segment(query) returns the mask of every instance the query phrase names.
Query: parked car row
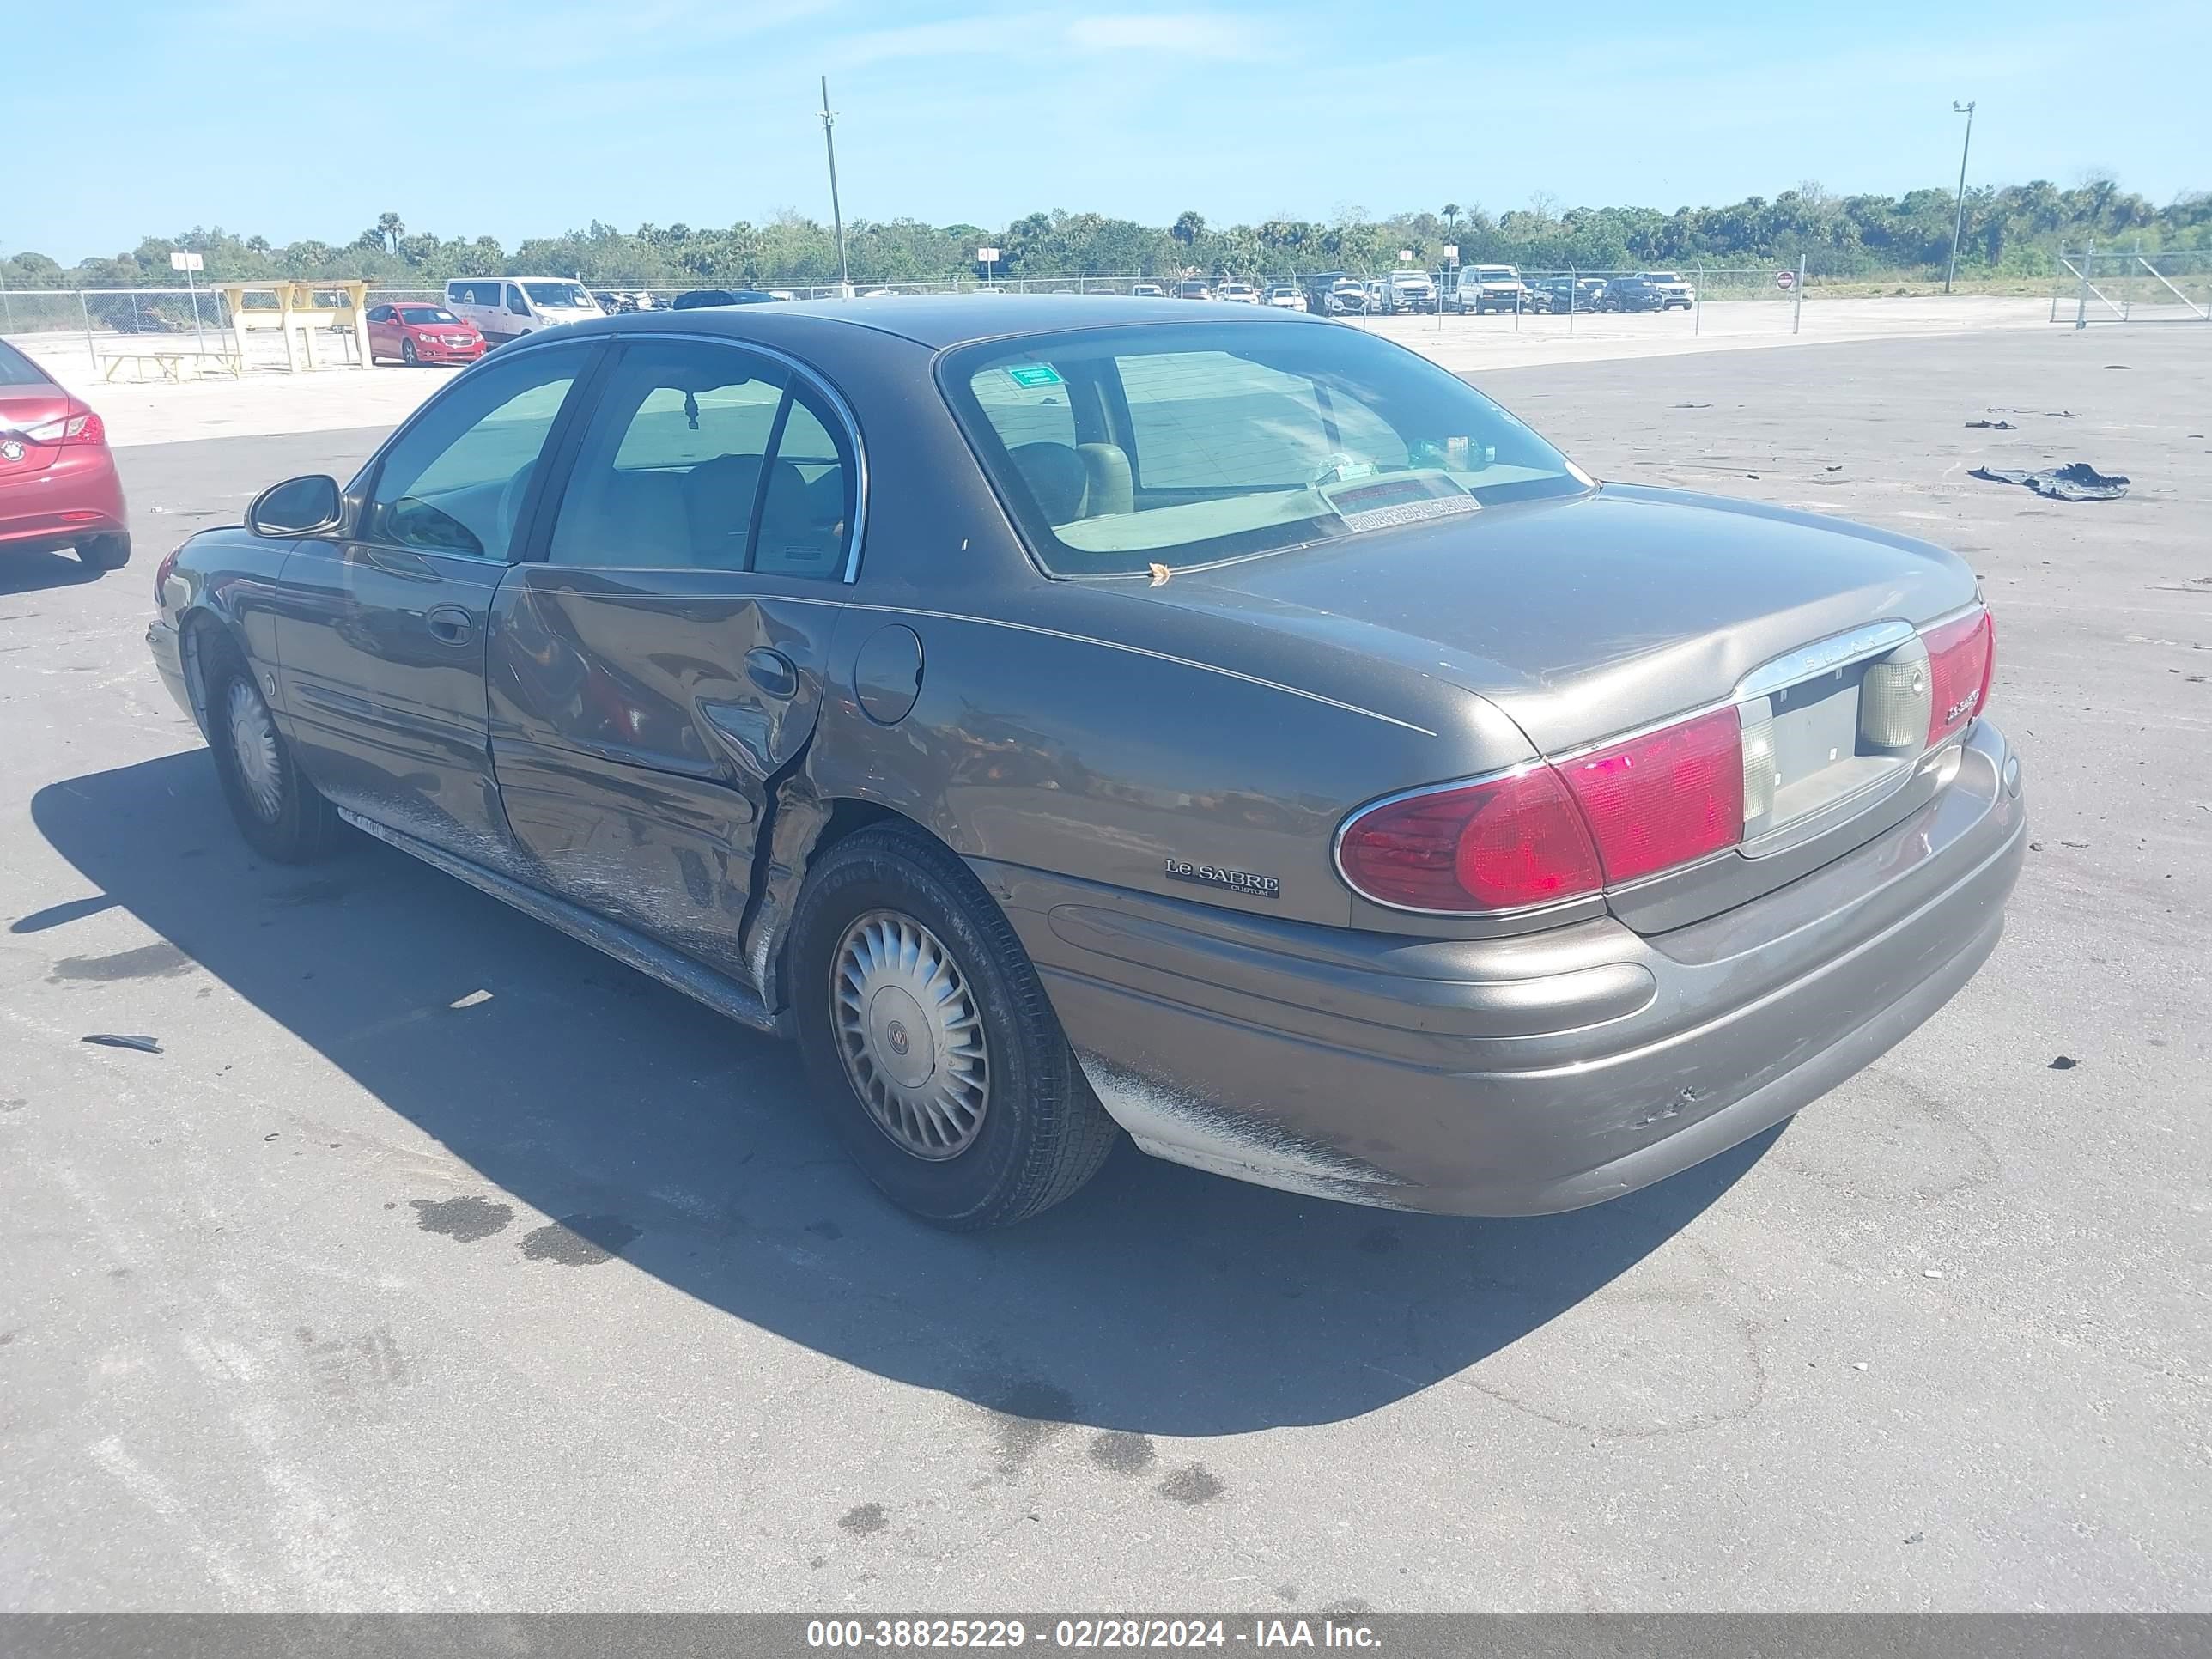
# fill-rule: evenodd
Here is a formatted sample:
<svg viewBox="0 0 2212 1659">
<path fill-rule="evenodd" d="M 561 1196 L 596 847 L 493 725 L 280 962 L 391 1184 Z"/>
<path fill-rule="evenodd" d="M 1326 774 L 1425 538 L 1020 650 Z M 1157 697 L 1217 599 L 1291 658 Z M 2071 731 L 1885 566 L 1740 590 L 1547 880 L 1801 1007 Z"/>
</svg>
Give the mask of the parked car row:
<svg viewBox="0 0 2212 1659">
<path fill-rule="evenodd" d="M 1692 285 L 1675 271 L 1648 271 L 1613 277 L 1549 276 L 1530 285 L 1511 264 L 1473 264 L 1449 269 L 1441 277 L 1415 267 L 1370 279 L 1339 270 L 1265 285 L 1234 277 L 1132 283 L 1131 298 L 1169 297 L 1260 306 L 1334 316 L 1452 313 L 1648 312 L 1692 307 L 1697 297 Z M 659 308 L 690 309 L 792 301 L 794 290 L 762 288 L 701 288 L 664 299 L 647 290 L 591 290 L 570 278 L 501 276 L 455 279 L 446 284 L 444 302 L 396 301 L 375 305 L 368 314 L 371 359 L 406 363 L 470 363 L 493 347 L 558 324 Z M 854 298 L 876 299 L 918 290 L 887 286 L 860 289 Z M 990 285 L 977 292 L 1004 292 Z"/>
</svg>

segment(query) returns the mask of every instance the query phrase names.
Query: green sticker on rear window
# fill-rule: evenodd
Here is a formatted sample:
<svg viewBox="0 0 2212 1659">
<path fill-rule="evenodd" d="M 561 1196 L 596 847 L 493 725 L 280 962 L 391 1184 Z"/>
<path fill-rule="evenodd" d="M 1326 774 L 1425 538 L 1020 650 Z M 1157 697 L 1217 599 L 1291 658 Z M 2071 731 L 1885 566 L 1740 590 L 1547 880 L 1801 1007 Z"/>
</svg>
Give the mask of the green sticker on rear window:
<svg viewBox="0 0 2212 1659">
<path fill-rule="evenodd" d="M 1030 388 L 1058 386 L 1062 384 L 1062 376 L 1049 364 L 1037 363 L 1008 366 L 1005 371 L 1018 387 Z"/>
</svg>

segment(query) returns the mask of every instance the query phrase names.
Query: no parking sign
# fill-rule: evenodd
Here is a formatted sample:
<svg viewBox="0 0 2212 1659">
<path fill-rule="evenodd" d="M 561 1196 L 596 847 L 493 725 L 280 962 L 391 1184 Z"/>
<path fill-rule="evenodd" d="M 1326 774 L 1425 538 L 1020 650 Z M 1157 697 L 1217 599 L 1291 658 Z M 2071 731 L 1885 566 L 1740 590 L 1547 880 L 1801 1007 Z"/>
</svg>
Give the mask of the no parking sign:
<svg viewBox="0 0 2212 1659">
<path fill-rule="evenodd" d="M 1787 269 L 1777 270 L 1775 277 L 1776 285 L 1781 289 L 1786 291 L 1792 289 L 1796 284 L 1796 271 Z"/>
</svg>

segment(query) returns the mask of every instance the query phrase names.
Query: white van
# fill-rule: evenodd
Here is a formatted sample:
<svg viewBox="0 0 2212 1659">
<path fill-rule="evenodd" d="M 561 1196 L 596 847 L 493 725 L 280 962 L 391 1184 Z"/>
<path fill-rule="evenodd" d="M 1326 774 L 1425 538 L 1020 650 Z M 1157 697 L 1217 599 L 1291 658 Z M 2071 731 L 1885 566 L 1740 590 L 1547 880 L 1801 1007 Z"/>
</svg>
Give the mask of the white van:
<svg viewBox="0 0 2212 1659">
<path fill-rule="evenodd" d="M 605 313 L 581 283 L 573 280 L 545 277 L 487 277 L 448 280 L 445 292 L 446 307 L 458 317 L 474 325 L 489 343 L 495 345 L 558 324 L 599 318 Z"/>
</svg>

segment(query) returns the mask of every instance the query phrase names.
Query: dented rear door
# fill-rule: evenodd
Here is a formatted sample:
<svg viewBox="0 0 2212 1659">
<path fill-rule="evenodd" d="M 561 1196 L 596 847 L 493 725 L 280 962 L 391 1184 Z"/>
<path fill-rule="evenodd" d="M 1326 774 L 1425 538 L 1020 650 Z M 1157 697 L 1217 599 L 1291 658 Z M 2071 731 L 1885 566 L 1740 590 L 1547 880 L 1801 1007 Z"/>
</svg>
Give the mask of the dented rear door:
<svg viewBox="0 0 2212 1659">
<path fill-rule="evenodd" d="M 498 594 L 489 672 L 492 757 L 509 826 L 549 889 L 749 980 L 743 935 L 778 778 L 801 758 L 817 720 L 830 637 L 843 604 L 854 468 L 848 439 L 799 375 L 777 360 L 720 342 L 659 336 L 630 342 L 599 385 L 592 418 L 578 427 L 557 510 Z"/>
</svg>

